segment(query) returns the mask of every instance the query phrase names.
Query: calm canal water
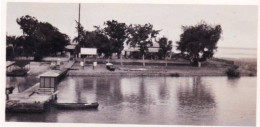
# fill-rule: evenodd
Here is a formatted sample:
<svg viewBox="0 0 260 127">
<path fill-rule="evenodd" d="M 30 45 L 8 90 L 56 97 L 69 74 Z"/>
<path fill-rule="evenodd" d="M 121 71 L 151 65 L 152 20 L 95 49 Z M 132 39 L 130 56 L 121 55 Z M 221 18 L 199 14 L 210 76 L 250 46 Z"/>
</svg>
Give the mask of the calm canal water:
<svg viewBox="0 0 260 127">
<path fill-rule="evenodd" d="M 68 123 L 72 122 L 79 123 L 109 123 L 132 124 L 170 124 L 193 125 L 244 125 L 255 126 L 256 120 L 256 77 L 242 77 L 238 79 L 229 79 L 225 77 L 146 77 L 68 77 L 60 83 L 59 86 L 58 102 L 85 102 L 89 103 L 98 101 L 100 105 L 97 110 L 80 110 L 76 111 L 58 110 L 53 108 L 49 111 L 40 115 L 38 114 L 18 114 L 6 113 L 6 121 L 35 122 L 63 122 Z"/>
</svg>

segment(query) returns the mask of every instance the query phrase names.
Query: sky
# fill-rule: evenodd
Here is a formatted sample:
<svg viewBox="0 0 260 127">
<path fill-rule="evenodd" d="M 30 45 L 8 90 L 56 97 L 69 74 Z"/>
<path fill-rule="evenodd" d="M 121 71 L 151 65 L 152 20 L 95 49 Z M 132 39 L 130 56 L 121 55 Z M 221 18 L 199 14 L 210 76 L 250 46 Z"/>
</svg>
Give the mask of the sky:
<svg viewBox="0 0 260 127">
<path fill-rule="evenodd" d="M 257 6 L 251 5 L 187 5 L 165 4 L 132 4 L 90 3 L 81 3 L 81 23 L 86 30 L 94 30 L 94 26 L 99 26 L 103 27 L 104 22 L 110 20 L 115 20 L 126 23 L 127 25 L 132 24 L 140 24 L 151 23 L 154 27 L 154 29 L 161 30 L 159 37 L 167 37 L 174 42 L 174 46 L 176 46 L 175 42 L 179 40 L 182 32 L 181 26 L 186 26 L 195 25 L 202 21 L 212 25 L 221 25 L 223 32 L 222 36 L 218 43 L 219 48 L 220 47 L 249 48 L 257 48 Z M 78 3 L 7 3 L 7 35 L 22 35 L 22 31 L 16 21 L 16 19 L 22 17 L 20 16 L 28 15 L 32 16 L 43 22 L 48 22 L 59 29 L 63 33 L 67 34 L 72 40 L 77 34 L 75 20 L 78 20 Z"/>
</svg>

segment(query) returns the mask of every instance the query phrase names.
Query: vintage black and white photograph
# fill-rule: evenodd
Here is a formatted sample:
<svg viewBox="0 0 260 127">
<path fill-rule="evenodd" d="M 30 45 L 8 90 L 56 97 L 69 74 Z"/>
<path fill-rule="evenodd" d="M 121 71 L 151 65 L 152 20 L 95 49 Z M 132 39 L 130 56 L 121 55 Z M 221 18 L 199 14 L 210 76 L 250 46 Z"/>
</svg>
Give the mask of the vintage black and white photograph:
<svg viewBox="0 0 260 127">
<path fill-rule="evenodd" d="M 258 5 L 179 4 L 123 3 L 96 3 L 76 2 L 66 3 L 58 2 L 54 3 L 40 2 L 6 2 L 6 30 L 2 32 L 5 36 L 4 48 L 6 53 L 4 57 L 6 61 L 1 61 L 6 64 L 5 77 L 5 93 L 1 93 L 5 98 L 5 123 L 69 123 L 131 125 L 182 125 L 205 126 L 256 126 L 257 92 L 257 51 Z"/>
</svg>

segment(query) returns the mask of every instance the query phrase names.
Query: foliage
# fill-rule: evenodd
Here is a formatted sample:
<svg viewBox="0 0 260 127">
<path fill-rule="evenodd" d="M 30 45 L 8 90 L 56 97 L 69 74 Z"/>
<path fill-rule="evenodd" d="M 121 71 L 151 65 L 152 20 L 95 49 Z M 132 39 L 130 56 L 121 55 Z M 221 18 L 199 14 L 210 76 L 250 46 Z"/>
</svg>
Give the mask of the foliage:
<svg viewBox="0 0 260 127">
<path fill-rule="evenodd" d="M 110 41 L 109 40 L 107 36 L 103 35 L 103 34 L 96 31 L 95 30 L 96 36 L 96 38 L 92 38 L 96 40 L 96 46 L 98 49 L 98 53 L 100 56 L 103 52 L 105 58 L 107 58 L 111 57 L 113 52 L 114 52 L 113 43 Z"/>
<path fill-rule="evenodd" d="M 173 77 L 180 77 L 180 74 L 178 73 L 170 73 L 170 76 Z"/>
<path fill-rule="evenodd" d="M 140 49 L 141 54 L 144 55 L 148 52 L 148 47 L 151 47 L 152 45 L 153 39 L 154 41 L 156 37 L 159 33 L 159 30 L 155 30 L 153 29 L 153 25 L 149 24 L 144 24 L 146 25 L 130 25 L 128 29 L 129 34 L 127 42 L 128 45 L 129 43 L 131 47 L 136 47 L 137 45 Z"/>
<path fill-rule="evenodd" d="M 139 52 L 131 52 L 129 56 L 128 57 L 132 59 L 141 59 L 142 58 L 142 54 Z"/>
<path fill-rule="evenodd" d="M 159 52 L 159 56 L 161 59 L 164 58 L 166 59 L 166 57 L 172 49 L 172 41 L 167 39 L 166 37 L 163 37 L 159 39 L 160 40 L 156 42 L 159 44 L 159 49 L 160 47 Z"/>
<path fill-rule="evenodd" d="M 93 47 L 97 48 L 97 51 L 99 55 L 104 54 L 106 58 L 111 56 L 113 52 L 113 49 L 111 41 L 109 41 L 108 37 L 103 34 L 100 30 L 97 29 L 96 31 L 88 31 L 84 30 L 84 27 L 78 22 L 77 21 L 78 27 L 75 28 L 79 31 L 79 35 L 72 40 L 78 42 L 77 49 L 77 53 L 79 53 L 80 47 L 84 47 L 93 48 Z"/>
<path fill-rule="evenodd" d="M 238 66 L 235 65 L 233 66 L 226 71 L 227 76 L 232 78 L 239 77 L 240 77 L 240 72 L 238 70 Z"/>
<path fill-rule="evenodd" d="M 120 23 L 115 20 L 111 20 L 113 21 L 107 21 L 104 23 L 105 27 L 101 30 L 103 34 L 109 38 L 109 40 L 111 43 L 113 47 L 113 52 L 117 53 L 118 57 L 118 59 L 120 55 L 122 50 L 124 49 L 124 42 L 126 41 L 127 37 L 127 28 L 128 28 L 126 24 L 124 23 Z"/>
<path fill-rule="evenodd" d="M 212 58 L 214 54 L 214 52 L 217 48 L 217 43 L 221 36 L 222 30 L 221 26 L 219 25 L 213 26 L 209 25 L 204 22 L 202 22 L 194 26 L 182 26 L 183 32 L 180 36 L 180 41 L 177 42 L 177 50 L 180 50 L 182 54 L 184 54 L 190 59 L 192 63 L 196 63 L 199 61 L 204 61 L 208 59 L 208 58 Z"/>
<path fill-rule="evenodd" d="M 7 34 L 6 39 L 6 46 L 7 44 L 6 51 L 6 56 L 7 60 L 11 60 L 16 56 L 21 56 L 25 54 L 24 52 L 24 48 L 23 45 L 25 44 L 25 40 L 24 36 L 8 36 Z"/>
<path fill-rule="evenodd" d="M 39 23 L 37 19 L 34 17 L 32 17 L 28 15 L 24 16 L 23 16 L 16 20 L 16 21 L 18 24 L 19 26 L 20 24 L 20 29 L 24 30 L 23 31 L 23 34 L 27 36 L 30 36 L 31 37 L 35 35 L 35 32 L 37 28 Z"/>
<path fill-rule="evenodd" d="M 98 26 L 93 26 L 97 29 L 94 31 L 86 31 L 82 25 L 79 22 L 75 21 L 77 22 L 77 26 L 76 28 L 78 32 L 78 36 L 72 40 L 78 42 L 78 46 L 75 48 L 79 50 L 80 47 L 93 47 L 97 48 L 98 52 L 99 55 L 104 54 L 106 58 L 111 57 L 112 53 L 117 53 L 118 57 L 118 59 L 121 53 L 124 48 L 124 41 L 132 47 L 139 47 L 141 56 L 147 55 L 148 51 L 148 47 L 152 46 L 153 42 L 158 34 L 159 34 L 159 30 L 154 30 L 152 25 L 151 24 L 139 25 L 132 25 L 128 26 L 124 23 L 121 23 L 115 20 L 110 20 L 112 21 L 107 21 L 104 23 L 104 27 L 102 28 Z M 163 54 L 167 54 L 164 52 L 171 50 L 171 46 L 170 46 L 172 42 L 166 39 L 166 43 L 164 46 L 164 42 L 161 42 L 161 46 L 162 48 L 161 53 Z M 135 57 L 139 57 L 139 52 L 137 55 L 132 55 Z"/>
<path fill-rule="evenodd" d="M 19 42 L 23 48 L 24 52 L 28 57 L 28 55 L 32 55 L 37 58 L 34 59 L 43 58 L 41 57 L 57 53 L 58 52 L 64 51 L 66 45 L 68 45 L 70 40 L 68 36 L 65 34 L 61 33 L 58 29 L 47 22 L 40 22 L 34 17 L 32 17 L 28 15 L 24 16 L 23 16 L 16 20 L 20 27 L 23 31 L 23 35 Z"/>
<path fill-rule="evenodd" d="M 76 21 L 77 25 L 76 30 L 77 28 L 78 33 L 78 37 L 77 35 L 73 40 L 74 42 L 78 42 L 78 45 L 81 47 L 94 47 L 95 45 L 95 43 L 91 42 L 89 38 L 93 37 L 94 35 L 94 34 L 88 31 L 84 30 L 84 28 L 80 23 Z"/>
<path fill-rule="evenodd" d="M 13 60 L 14 56 L 14 51 L 12 47 L 8 46 L 7 48 L 6 46 L 6 60 Z"/>
</svg>

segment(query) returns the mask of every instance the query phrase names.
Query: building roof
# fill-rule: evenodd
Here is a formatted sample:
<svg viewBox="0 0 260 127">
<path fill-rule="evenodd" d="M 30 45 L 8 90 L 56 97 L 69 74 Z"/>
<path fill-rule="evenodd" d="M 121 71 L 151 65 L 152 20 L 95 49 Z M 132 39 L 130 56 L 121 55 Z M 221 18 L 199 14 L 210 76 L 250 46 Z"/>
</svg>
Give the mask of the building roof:
<svg viewBox="0 0 260 127">
<path fill-rule="evenodd" d="M 125 50 L 123 51 L 132 52 L 136 52 L 140 51 L 140 48 L 138 47 L 134 48 L 123 49 Z M 158 52 L 159 51 L 159 47 L 152 47 L 148 48 L 148 51 L 154 53 L 154 52 Z"/>
<path fill-rule="evenodd" d="M 159 52 L 159 48 L 155 47 L 151 48 L 148 48 L 148 52 L 155 53 Z"/>
<path fill-rule="evenodd" d="M 26 65 L 30 64 L 30 61 L 24 60 L 21 60 L 17 61 L 13 62 L 15 61 L 7 61 L 6 63 L 6 67 L 9 67 L 13 65 L 17 66 L 21 68 L 26 66 Z"/>
<path fill-rule="evenodd" d="M 69 50 L 74 50 L 76 46 L 77 45 L 67 45 L 65 48 Z"/>
<path fill-rule="evenodd" d="M 14 64 L 16 62 L 10 61 L 6 61 L 6 67 L 8 67 Z"/>
<path fill-rule="evenodd" d="M 133 47 L 131 47 L 127 49 L 124 49 L 124 51 L 132 52 L 137 51 L 139 51 L 140 48 L 138 47 L 133 48 L 135 47 Z"/>
<path fill-rule="evenodd" d="M 52 70 L 48 71 L 40 75 L 40 77 L 58 77 L 60 75 L 60 71 L 56 70 Z"/>
</svg>

